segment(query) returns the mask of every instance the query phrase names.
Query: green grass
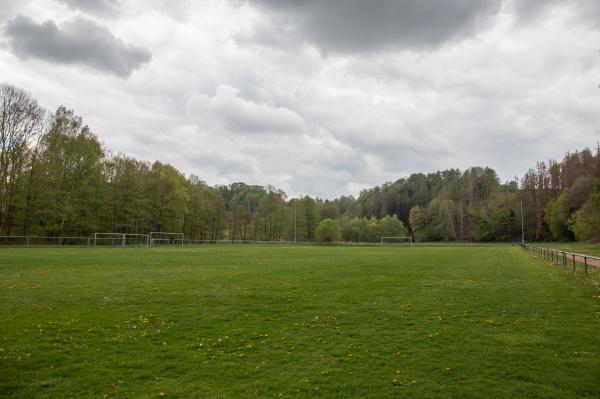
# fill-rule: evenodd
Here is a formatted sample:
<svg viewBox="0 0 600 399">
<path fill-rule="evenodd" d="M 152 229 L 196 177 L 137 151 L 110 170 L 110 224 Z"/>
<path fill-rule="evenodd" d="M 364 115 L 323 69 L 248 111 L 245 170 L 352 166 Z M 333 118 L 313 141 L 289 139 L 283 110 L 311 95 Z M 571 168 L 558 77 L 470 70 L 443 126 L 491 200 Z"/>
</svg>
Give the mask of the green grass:
<svg viewBox="0 0 600 399">
<path fill-rule="evenodd" d="M 600 299 L 597 289 L 584 279 L 538 261 L 516 246 L 480 247 L 364 248 L 218 246 L 202 248 L 111 249 L 107 248 L 0 248 L 0 397 L 130 398 L 177 397 L 183 398 L 290 397 L 371 398 L 400 397 L 563 398 L 600 396 Z"/>
</svg>

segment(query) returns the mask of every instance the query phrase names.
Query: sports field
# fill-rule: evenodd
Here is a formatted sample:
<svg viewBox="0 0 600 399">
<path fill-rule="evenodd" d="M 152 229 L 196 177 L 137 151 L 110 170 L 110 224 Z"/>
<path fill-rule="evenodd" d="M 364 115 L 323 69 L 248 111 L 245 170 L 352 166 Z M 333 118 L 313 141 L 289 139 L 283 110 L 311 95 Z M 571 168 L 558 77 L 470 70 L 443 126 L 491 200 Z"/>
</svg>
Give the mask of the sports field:
<svg viewBox="0 0 600 399">
<path fill-rule="evenodd" d="M 379 248 L 218 246 L 201 248 L 0 248 L 0 397 L 139 398 L 172 397 L 189 398 L 288 397 L 365 398 L 414 397 L 549 398 L 600 397 L 600 293 L 590 281 L 542 263 L 516 246 Z"/>
</svg>

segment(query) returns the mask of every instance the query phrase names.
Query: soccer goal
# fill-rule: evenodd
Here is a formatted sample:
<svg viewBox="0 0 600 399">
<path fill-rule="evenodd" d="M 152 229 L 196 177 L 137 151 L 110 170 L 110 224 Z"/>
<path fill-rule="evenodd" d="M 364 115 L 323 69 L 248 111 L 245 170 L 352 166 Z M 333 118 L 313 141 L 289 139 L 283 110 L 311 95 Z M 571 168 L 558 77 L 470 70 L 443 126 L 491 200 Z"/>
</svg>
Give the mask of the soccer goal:
<svg viewBox="0 0 600 399">
<path fill-rule="evenodd" d="M 94 246 L 98 246 L 102 245 L 107 246 L 125 246 L 125 234 L 121 233 L 112 233 L 94 232 L 88 240 L 88 245 Z"/>
<path fill-rule="evenodd" d="M 166 232 L 151 232 L 149 236 L 149 246 L 166 245 L 183 245 L 184 241 L 184 233 Z"/>
<path fill-rule="evenodd" d="M 147 234 L 126 233 L 125 235 L 124 233 L 124 241 L 125 241 L 124 245 L 139 246 L 148 246 L 149 244 L 149 235 Z"/>
<path fill-rule="evenodd" d="M 383 237 L 382 235 L 380 243 L 381 246 L 388 245 L 393 245 L 398 246 L 403 245 L 412 246 L 413 244 L 413 240 L 411 236 L 403 237 Z"/>
</svg>

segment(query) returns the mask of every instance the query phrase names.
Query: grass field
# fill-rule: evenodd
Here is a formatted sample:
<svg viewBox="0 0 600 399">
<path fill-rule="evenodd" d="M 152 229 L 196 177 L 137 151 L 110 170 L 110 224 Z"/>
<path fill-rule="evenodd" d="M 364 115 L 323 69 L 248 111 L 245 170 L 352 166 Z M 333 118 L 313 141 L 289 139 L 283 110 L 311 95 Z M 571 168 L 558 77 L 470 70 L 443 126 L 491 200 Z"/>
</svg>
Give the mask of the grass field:
<svg viewBox="0 0 600 399">
<path fill-rule="evenodd" d="M 111 249 L 107 248 L 0 248 L 0 397 L 115 398 L 359 397 L 363 398 L 412 397 L 551 398 L 600 397 L 600 299 L 598 290 L 586 280 L 541 263 L 516 246 L 391 248 L 263 247 L 221 246 L 202 248 Z"/>
</svg>

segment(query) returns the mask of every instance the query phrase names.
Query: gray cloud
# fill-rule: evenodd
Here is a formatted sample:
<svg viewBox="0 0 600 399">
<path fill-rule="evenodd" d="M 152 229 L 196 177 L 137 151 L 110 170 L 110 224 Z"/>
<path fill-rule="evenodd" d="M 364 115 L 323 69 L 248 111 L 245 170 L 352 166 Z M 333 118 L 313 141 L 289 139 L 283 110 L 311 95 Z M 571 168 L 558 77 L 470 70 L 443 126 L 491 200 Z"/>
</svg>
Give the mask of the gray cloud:
<svg viewBox="0 0 600 399">
<path fill-rule="evenodd" d="M 598 78 L 600 31 L 594 19 L 600 3 L 594 0 L 504 0 L 494 15 L 500 1 L 409 1 L 307 0 L 233 0 L 199 1 L 128 0 L 110 22 L 111 29 L 144 39 L 153 52 L 152 66 L 136 73 L 135 79 L 114 79 L 114 62 L 131 48 L 108 32 L 108 50 L 84 29 L 67 28 L 71 22 L 61 23 L 82 11 L 70 11 L 56 1 L 21 0 L 0 8 L 0 24 L 21 14 L 33 17 L 19 23 L 38 33 L 29 38 L 0 31 L 0 76 L 8 76 L 11 83 L 29 90 L 50 110 L 61 103 L 77 111 L 108 148 L 144 159 L 170 162 L 186 174 L 194 173 L 210 184 L 225 184 L 237 181 L 280 187 L 291 195 L 311 194 L 330 198 L 414 173 L 478 165 L 494 167 L 503 180 L 513 178 L 547 157 L 561 158 L 565 151 L 596 143 L 600 124 Z M 111 62 L 107 65 L 70 43 L 82 43 Z M 83 74 L 60 63 L 99 69 L 107 74 Z M 29 49 L 17 58 L 7 54 L 23 47 Z M 134 70 L 128 60 L 120 71 Z M 61 41 L 58 61 L 55 41 Z M 54 63 L 32 62 L 33 57 Z"/>
<path fill-rule="evenodd" d="M 191 121 L 200 123 L 204 126 L 209 126 L 238 134 L 273 134 L 277 135 L 301 133 L 306 128 L 303 119 L 295 112 L 287 108 L 270 104 L 254 102 L 239 96 L 239 90 L 230 86 L 222 85 L 217 88 L 214 96 L 194 95 L 186 105 L 188 115 Z"/>
<path fill-rule="evenodd" d="M 57 1 L 66 5 L 73 10 L 77 10 L 91 14 L 103 16 L 114 16 L 118 14 L 119 10 L 119 4 L 117 0 L 57 0 Z"/>
<path fill-rule="evenodd" d="M 60 25 L 51 20 L 38 24 L 30 18 L 23 16 L 18 16 L 6 24 L 5 34 L 8 38 L 8 43 L 12 50 L 18 57 L 26 59 L 31 57 L 62 64 L 74 64 L 123 77 L 128 77 L 132 72 L 151 59 L 151 52 L 144 48 L 126 44 L 120 39 L 116 37 L 106 28 L 88 19 L 77 17 Z"/>
<path fill-rule="evenodd" d="M 482 28 L 489 17 L 494 15 L 501 5 L 501 0 L 376 0 L 372 1 L 356 0 L 333 0 L 329 1 L 311 0 L 304 1 L 286 0 L 247 0 L 251 3 L 271 12 L 280 29 L 278 37 L 260 30 L 254 33 L 257 40 L 262 40 L 269 44 L 281 42 L 281 34 L 296 35 L 311 42 L 326 51 L 347 53 L 368 52 L 384 49 L 407 49 L 434 47 L 443 43 L 468 36 Z"/>
<path fill-rule="evenodd" d="M 549 12 L 556 11 L 570 11 L 574 22 L 583 22 L 596 29 L 598 28 L 598 21 L 600 17 L 600 3 L 596 0 L 572 0 L 568 2 L 560 0 L 538 0 L 534 1 L 528 0 L 505 0 L 522 22 L 528 23 L 535 19 L 539 19 L 547 16 Z"/>
</svg>

